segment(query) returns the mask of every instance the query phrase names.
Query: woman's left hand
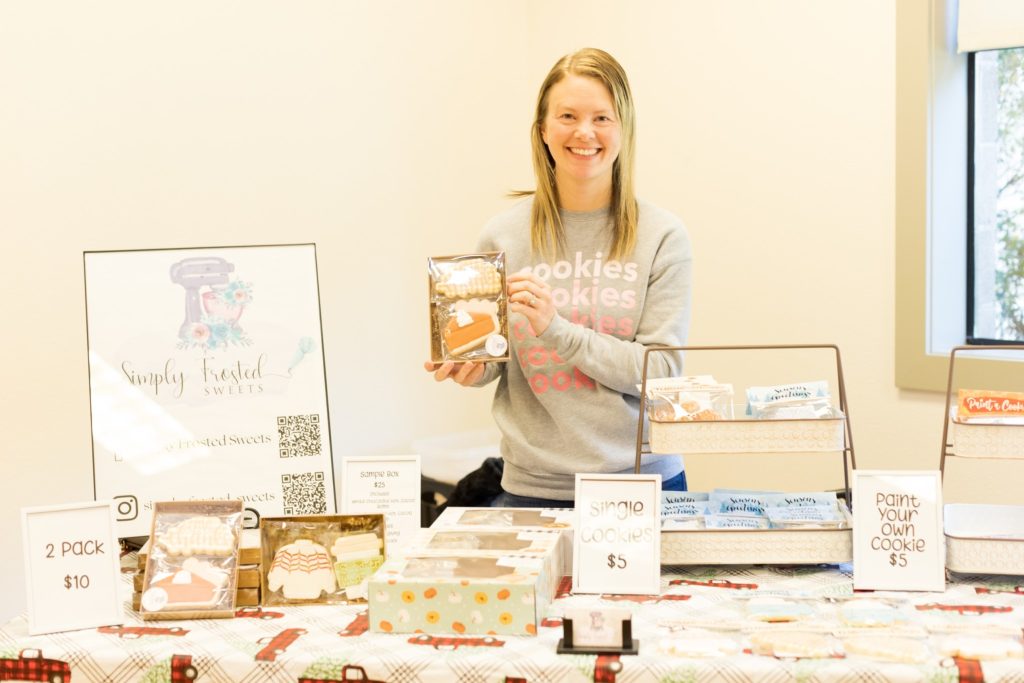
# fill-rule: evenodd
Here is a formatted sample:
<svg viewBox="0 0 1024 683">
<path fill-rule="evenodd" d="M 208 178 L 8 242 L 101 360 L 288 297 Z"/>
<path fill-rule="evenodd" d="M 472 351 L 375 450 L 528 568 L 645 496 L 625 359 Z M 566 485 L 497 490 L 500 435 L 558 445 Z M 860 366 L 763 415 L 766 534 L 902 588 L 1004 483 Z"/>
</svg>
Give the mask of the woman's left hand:
<svg viewBox="0 0 1024 683">
<path fill-rule="evenodd" d="M 545 282 L 531 273 L 525 272 L 518 272 L 507 277 L 508 292 L 511 312 L 521 313 L 527 318 L 536 336 L 541 336 L 557 313 L 552 299 L 551 287 Z"/>
</svg>

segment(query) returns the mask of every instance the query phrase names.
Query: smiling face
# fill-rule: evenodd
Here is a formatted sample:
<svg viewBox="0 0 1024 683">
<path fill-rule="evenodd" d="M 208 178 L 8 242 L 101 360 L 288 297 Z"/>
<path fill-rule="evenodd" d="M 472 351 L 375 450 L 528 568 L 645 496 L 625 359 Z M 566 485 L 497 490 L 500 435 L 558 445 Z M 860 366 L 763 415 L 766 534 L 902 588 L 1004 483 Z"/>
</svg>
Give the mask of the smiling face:
<svg viewBox="0 0 1024 683">
<path fill-rule="evenodd" d="M 607 204 L 611 197 L 613 169 L 621 147 L 621 126 L 610 91 L 601 81 L 593 78 L 569 74 L 548 90 L 546 111 L 541 129 L 542 138 L 555 165 L 555 177 L 560 195 L 575 194 L 600 195 Z"/>
</svg>

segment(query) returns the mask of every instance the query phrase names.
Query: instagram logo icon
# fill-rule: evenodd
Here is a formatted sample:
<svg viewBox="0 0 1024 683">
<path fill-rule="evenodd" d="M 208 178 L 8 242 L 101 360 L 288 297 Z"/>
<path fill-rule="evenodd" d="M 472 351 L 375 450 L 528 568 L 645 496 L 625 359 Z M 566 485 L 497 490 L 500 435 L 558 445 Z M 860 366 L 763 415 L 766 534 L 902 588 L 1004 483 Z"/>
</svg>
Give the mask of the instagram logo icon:
<svg viewBox="0 0 1024 683">
<path fill-rule="evenodd" d="M 117 521 L 130 521 L 138 518 L 138 501 L 135 495 L 120 495 L 113 498 L 117 517 Z"/>
</svg>

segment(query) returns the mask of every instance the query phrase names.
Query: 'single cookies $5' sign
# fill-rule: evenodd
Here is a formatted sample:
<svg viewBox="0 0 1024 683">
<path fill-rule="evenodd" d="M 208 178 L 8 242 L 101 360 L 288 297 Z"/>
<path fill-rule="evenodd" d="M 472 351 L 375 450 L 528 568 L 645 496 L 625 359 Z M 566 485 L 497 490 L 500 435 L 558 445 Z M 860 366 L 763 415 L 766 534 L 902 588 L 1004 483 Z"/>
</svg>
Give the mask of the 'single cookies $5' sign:
<svg viewBox="0 0 1024 683">
<path fill-rule="evenodd" d="M 611 475 L 577 474 L 575 499 L 576 511 L 576 531 L 574 535 L 574 560 L 573 591 L 583 593 L 654 594 L 660 592 L 660 475 Z"/>
</svg>

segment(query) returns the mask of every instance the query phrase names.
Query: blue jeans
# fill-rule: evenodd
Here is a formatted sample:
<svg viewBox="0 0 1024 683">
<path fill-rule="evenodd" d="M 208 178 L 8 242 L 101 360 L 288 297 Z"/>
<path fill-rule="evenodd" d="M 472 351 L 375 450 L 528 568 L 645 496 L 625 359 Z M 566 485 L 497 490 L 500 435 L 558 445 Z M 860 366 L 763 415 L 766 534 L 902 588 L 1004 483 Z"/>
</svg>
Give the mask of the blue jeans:
<svg viewBox="0 0 1024 683">
<path fill-rule="evenodd" d="M 575 502 L 571 500 L 556 500 L 517 495 L 504 491 L 490 502 L 490 507 L 515 507 L 538 508 L 572 508 Z M 662 482 L 662 491 L 687 491 L 685 470 Z"/>
</svg>

